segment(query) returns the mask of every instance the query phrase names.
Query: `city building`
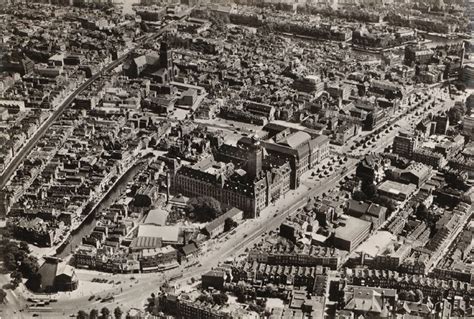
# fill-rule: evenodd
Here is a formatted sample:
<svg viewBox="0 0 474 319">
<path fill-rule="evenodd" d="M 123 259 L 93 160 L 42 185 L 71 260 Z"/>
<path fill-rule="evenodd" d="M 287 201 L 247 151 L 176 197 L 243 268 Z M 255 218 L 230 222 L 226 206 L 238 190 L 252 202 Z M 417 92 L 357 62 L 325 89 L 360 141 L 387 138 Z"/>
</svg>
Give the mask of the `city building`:
<svg viewBox="0 0 474 319">
<path fill-rule="evenodd" d="M 393 149 L 393 153 L 402 156 L 409 158 L 413 157 L 413 152 L 417 147 L 417 142 L 416 137 L 408 133 L 400 132 L 394 139 L 392 147 Z"/>
<path fill-rule="evenodd" d="M 211 238 L 217 237 L 220 234 L 224 232 L 225 223 L 227 219 L 231 219 L 235 222 L 242 220 L 243 216 L 243 211 L 239 209 L 235 208 L 233 208 L 221 215 L 217 218 L 210 222 L 204 227 L 203 232 L 209 236 Z"/>
<path fill-rule="evenodd" d="M 250 250 L 248 256 L 248 262 L 255 262 L 265 263 L 270 265 L 295 266 L 316 266 L 320 265 L 332 269 L 337 269 L 340 263 L 341 255 L 338 249 L 318 246 L 305 245 L 301 247 L 297 247 L 293 250 L 289 249 L 289 247 L 277 247 L 273 246 L 266 248 L 262 248 Z"/>
<path fill-rule="evenodd" d="M 383 206 L 377 204 L 371 203 L 361 202 L 350 199 L 347 204 L 347 209 L 345 214 L 368 221 L 372 223 L 372 228 L 375 229 L 382 225 L 386 218 L 387 212 L 387 208 Z"/>
<path fill-rule="evenodd" d="M 403 184 L 393 181 L 387 181 L 389 180 L 383 182 L 379 185 L 377 187 L 378 192 L 382 195 L 392 198 L 398 201 L 403 201 L 409 198 L 416 190 L 417 186 L 413 184 Z"/>
<path fill-rule="evenodd" d="M 27 283 L 28 286 L 35 291 L 49 293 L 61 291 L 72 291 L 78 288 L 78 279 L 75 273 L 74 268 L 57 258 L 51 257 L 47 257 L 38 270 L 39 278 L 31 279 Z M 39 283 L 34 281 L 39 280 Z"/>
<path fill-rule="evenodd" d="M 387 317 L 396 309 L 397 291 L 394 289 L 390 289 L 370 287 L 362 287 L 350 285 L 347 285 L 344 290 L 344 301 L 345 305 L 343 309 L 352 313 L 356 317 L 363 315 L 365 316 L 382 318 Z"/>
<path fill-rule="evenodd" d="M 264 126 L 263 130 L 267 135 L 262 138 L 261 144 L 267 153 L 273 157 L 286 160 L 290 163 L 291 169 L 291 188 L 297 188 L 300 184 L 300 176 L 320 162 L 329 156 L 329 138 L 324 135 L 311 136 L 310 134 L 303 131 L 296 131 L 286 127 L 275 124 L 269 124 Z M 250 146 L 252 142 L 249 137 L 243 137 L 237 143 L 245 148 Z"/>
<path fill-rule="evenodd" d="M 236 166 L 232 163 L 219 162 L 208 158 L 192 166 L 183 166 L 174 168 L 172 172 L 171 187 L 174 192 L 183 194 L 187 196 L 211 196 L 222 202 L 240 209 L 244 211 L 246 217 L 252 218 L 259 215 L 260 211 L 290 190 L 290 183 L 291 168 L 287 159 L 274 156 L 264 156 L 264 149 L 259 140 L 254 139 L 252 144 L 247 148 L 247 152 L 241 152 L 238 147 L 234 147 L 236 154 L 245 154 L 244 158 L 238 158 L 240 165 Z"/>
<path fill-rule="evenodd" d="M 352 251 L 366 239 L 369 235 L 371 227 L 371 223 L 367 221 L 357 218 L 350 216 L 342 216 L 340 221 L 338 227 L 335 228 L 334 239 L 334 246 L 339 249 L 343 250 Z"/>
</svg>

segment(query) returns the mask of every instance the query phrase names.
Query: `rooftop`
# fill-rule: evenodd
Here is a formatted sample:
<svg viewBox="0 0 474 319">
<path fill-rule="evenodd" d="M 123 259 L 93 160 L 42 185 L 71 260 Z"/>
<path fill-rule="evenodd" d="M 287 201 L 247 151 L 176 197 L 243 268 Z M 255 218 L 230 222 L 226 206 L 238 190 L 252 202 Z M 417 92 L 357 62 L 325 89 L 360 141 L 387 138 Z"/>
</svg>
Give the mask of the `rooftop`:
<svg viewBox="0 0 474 319">
<path fill-rule="evenodd" d="M 371 223 L 367 221 L 347 215 L 343 215 L 344 225 L 337 227 L 335 231 L 335 237 L 350 241 L 358 237 L 362 233 L 366 231 L 371 228 Z"/>
<path fill-rule="evenodd" d="M 144 222 L 144 224 L 151 224 L 159 226 L 161 226 L 165 225 L 169 214 L 169 212 L 161 208 L 156 208 L 158 209 L 154 209 L 150 210 Z"/>
<path fill-rule="evenodd" d="M 138 232 L 137 237 L 157 237 L 161 238 L 163 242 L 178 242 L 179 234 L 179 226 L 161 226 L 151 225 L 145 224 L 147 225 L 138 225 Z"/>
</svg>

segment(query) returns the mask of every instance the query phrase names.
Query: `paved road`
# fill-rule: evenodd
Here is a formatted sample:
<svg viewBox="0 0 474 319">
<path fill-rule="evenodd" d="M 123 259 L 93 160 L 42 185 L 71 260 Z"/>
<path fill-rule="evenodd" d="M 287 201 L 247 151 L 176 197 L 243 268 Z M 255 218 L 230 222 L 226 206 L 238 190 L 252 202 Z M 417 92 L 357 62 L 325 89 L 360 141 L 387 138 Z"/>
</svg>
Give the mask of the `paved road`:
<svg viewBox="0 0 474 319">
<path fill-rule="evenodd" d="M 4 171 L 0 178 L 0 190 L 3 189 L 12 175 L 16 170 L 20 164 L 33 149 L 46 132 L 51 126 L 72 103 L 77 95 L 84 91 L 103 74 L 108 73 L 118 66 L 123 63 L 134 49 L 139 47 L 144 43 L 155 40 L 168 30 L 174 22 L 171 23 L 159 31 L 141 38 L 137 44 L 126 53 L 121 56 L 116 60 L 112 61 L 73 91 L 57 108 L 53 113 L 41 126 L 15 156 Z M 7 290 L 7 302 L 5 306 L 0 307 L 0 317 L 13 318 L 32 318 L 33 313 L 25 311 L 21 313 L 17 310 L 25 308 L 27 304 L 26 299 L 27 292 L 23 292 Z M 62 305 L 53 307 L 54 312 L 42 313 L 37 313 L 44 318 L 64 318 L 64 311 L 61 310 Z M 8 277 L 2 275 L 0 278 L 0 283 L 8 283 Z M 91 304 L 86 300 L 85 304 Z M 71 303 L 74 305 L 75 301 Z"/>
<path fill-rule="evenodd" d="M 58 107 L 53 113 L 25 145 L 21 149 L 16 155 L 14 159 L 12 160 L 4 171 L 0 178 L 0 190 L 4 187 L 9 179 L 16 170 L 22 161 L 31 151 L 55 121 L 59 118 L 66 108 L 70 106 L 76 97 L 85 90 L 104 73 L 109 72 L 123 62 L 128 57 L 128 53 L 109 64 L 99 72 L 95 74 L 70 94 Z"/>
<path fill-rule="evenodd" d="M 353 173 L 358 160 L 350 158 L 342 166 L 347 168 L 343 175 L 335 173 L 318 182 L 311 188 L 306 187 L 293 191 L 275 205 L 270 207 L 257 220 L 247 221 L 237 229 L 236 233 L 218 244 L 217 248 L 207 253 L 199 258 L 200 266 L 185 269 L 181 267 L 162 274 L 145 274 L 135 275 L 136 280 L 130 281 L 131 275 L 117 275 L 113 278 L 119 278 L 123 282 L 120 286 L 110 287 L 104 287 L 99 296 L 103 297 L 114 294 L 115 298 L 113 302 L 105 303 L 88 300 L 89 296 L 77 296 L 61 300 L 57 303 L 52 304 L 53 312 L 48 313 L 48 318 L 60 318 L 76 312 L 80 309 L 100 308 L 106 306 L 111 309 L 119 305 L 124 308 L 140 307 L 152 292 L 156 292 L 166 279 L 179 275 L 184 270 L 184 276 L 175 281 L 181 285 L 191 278 L 196 277 L 215 266 L 220 262 L 225 261 L 228 257 L 237 255 L 247 248 L 251 248 L 256 241 L 266 232 L 276 229 L 287 217 L 293 214 L 307 203 L 307 198 L 319 196 L 331 189 L 346 175 Z M 358 154 L 380 151 L 392 143 L 398 129 L 394 129 L 385 136 L 378 139 L 371 148 L 364 149 Z M 408 124 L 404 117 L 395 122 L 402 124 L 402 128 L 407 128 Z M 90 277 L 97 276 L 91 274 Z"/>
<path fill-rule="evenodd" d="M 334 174 L 320 181 L 311 188 L 301 189 L 293 191 L 275 205 L 270 207 L 257 220 L 247 221 L 237 229 L 235 234 L 231 236 L 216 248 L 200 258 L 201 266 L 185 269 L 185 276 L 175 281 L 182 284 L 192 277 L 198 276 L 231 256 L 235 255 L 252 246 L 259 238 L 263 234 L 278 227 L 287 217 L 295 212 L 306 204 L 308 198 L 318 196 L 333 188 L 344 176 L 353 173 L 357 160 L 350 158 L 344 165 L 346 169 L 345 174 Z M 184 271 L 182 267 L 160 274 L 145 274 L 135 275 L 136 279 L 130 280 L 131 275 L 117 275 L 113 277 L 121 280 L 123 284 L 113 287 L 104 287 L 99 294 L 102 298 L 108 295 L 115 295 L 115 301 L 107 303 L 102 303 L 98 301 L 88 301 L 89 295 L 83 296 L 72 296 L 68 298 L 63 298 L 57 303 L 50 304 L 54 311 L 47 313 L 47 318 L 62 318 L 70 314 L 75 313 L 80 309 L 100 308 L 106 306 L 112 309 L 118 305 L 125 308 L 140 307 L 150 294 L 157 291 L 162 283 L 168 278 L 178 275 Z M 390 134 L 377 140 L 373 147 L 366 149 L 360 153 L 374 152 L 379 151 L 392 143 L 397 130 L 393 130 Z M 408 124 L 403 118 L 396 121 L 406 128 Z M 17 318 L 29 318 L 31 315 L 17 313 Z M 105 276 L 103 275 L 91 274 L 90 276 Z M 409 116 L 411 117 L 420 118 L 423 114 L 419 116 Z"/>
<path fill-rule="evenodd" d="M 103 74 L 109 72 L 124 62 L 133 50 L 138 47 L 143 43 L 153 40 L 161 36 L 164 32 L 168 30 L 171 24 L 161 30 L 153 34 L 145 36 L 139 40 L 141 42 L 117 59 L 111 62 L 81 85 L 75 90 L 63 101 L 46 121 L 34 134 L 30 140 L 25 144 L 8 165 L 0 177 L 0 191 L 5 186 L 12 175 L 24 159 L 33 149 L 41 138 L 51 126 L 72 103 L 77 96 L 85 90 Z"/>
</svg>

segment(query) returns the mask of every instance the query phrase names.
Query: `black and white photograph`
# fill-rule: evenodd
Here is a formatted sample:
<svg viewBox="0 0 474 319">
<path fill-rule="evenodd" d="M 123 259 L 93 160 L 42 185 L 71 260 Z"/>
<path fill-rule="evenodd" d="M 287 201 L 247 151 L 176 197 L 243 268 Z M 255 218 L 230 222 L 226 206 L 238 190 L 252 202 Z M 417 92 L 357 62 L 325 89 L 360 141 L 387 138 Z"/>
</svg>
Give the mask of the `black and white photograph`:
<svg viewBox="0 0 474 319">
<path fill-rule="evenodd" d="M 0 319 L 380 319 L 474 319 L 474 0 L 0 0 Z"/>
</svg>

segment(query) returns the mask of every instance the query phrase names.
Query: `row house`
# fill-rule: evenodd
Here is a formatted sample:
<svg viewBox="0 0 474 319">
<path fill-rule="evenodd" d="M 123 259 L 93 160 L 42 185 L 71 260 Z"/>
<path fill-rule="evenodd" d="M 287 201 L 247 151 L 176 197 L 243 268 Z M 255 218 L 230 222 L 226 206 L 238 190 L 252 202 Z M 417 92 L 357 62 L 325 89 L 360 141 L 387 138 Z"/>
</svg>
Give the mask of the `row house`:
<svg viewBox="0 0 474 319">
<path fill-rule="evenodd" d="M 387 288 L 391 288 L 399 290 L 414 290 L 419 289 L 423 292 L 424 296 L 428 296 L 441 299 L 446 297 L 463 296 L 471 292 L 471 284 L 453 280 L 442 280 L 435 278 L 431 278 L 421 275 L 410 275 L 388 270 L 380 270 L 362 269 L 346 269 L 344 275 L 347 281 L 351 284 L 362 286 L 367 286 Z"/>
<path fill-rule="evenodd" d="M 313 291 L 316 280 L 317 272 L 316 267 L 271 265 L 257 262 L 252 263 L 246 263 L 239 267 L 234 267 L 232 270 L 232 276 L 234 281 L 244 281 L 253 284 L 263 285 L 270 284 L 287 286 L 289 285 L 301 287 L 306 287 Z"/>
<path fill-rule="evenodd" d="M 261 250 L 253 250 L 249 252 L 248 261 L 252 262 L 256 261 L 261 263 L 265 263 L 273 265 L 280 265 L 285 266 L 289 265 L 298 266 L 310 266 L 310 267 L 319 265 L 326 266 L 334 270 L 338 268 L 340 261 L 340 257 L 337 250 L 334 248 L 306 245 L 302 248 L 298 248 L 294 251 L 287 251 L 280 249 L 271 249 L 267 251 Z"/>
</svg>

